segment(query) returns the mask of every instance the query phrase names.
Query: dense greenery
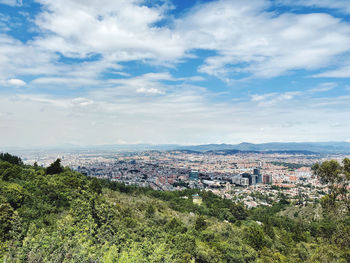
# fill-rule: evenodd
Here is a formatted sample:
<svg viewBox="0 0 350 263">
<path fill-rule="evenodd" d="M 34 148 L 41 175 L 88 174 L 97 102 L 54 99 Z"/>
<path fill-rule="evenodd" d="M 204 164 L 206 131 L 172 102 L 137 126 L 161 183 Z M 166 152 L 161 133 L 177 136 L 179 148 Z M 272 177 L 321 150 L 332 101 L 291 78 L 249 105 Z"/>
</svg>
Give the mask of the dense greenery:
<svg viewBox="0 0 350 263">
<path fill-rule="evenodd" d="M 7 262 L 350 262 L 350 220 L 347 214 L 343 212 L 339 215 L 337 211 L 324 215 L 320 221 L 305 222 L 280 216 L 279 213 L 289 206 L 288 202 L 276 203 L 270 207 L 261 207 L 248 212 L 243 206 L 221 198 L 209 192 L 194 190 L 171 192 L 161 192 L 146 188 L 139 188 L 108 181 L 87 177 L 62 166 L 58 161 L 49 166 L 58 170 L 40 168 L 36 166 L 25 166 L 20 162 L 0 161 L 0 260 Z M 203 200 L 202 205 L 193 204 L 192 194 L 199 194 Z"/>
<path fill-rule="evenodd" d="M 6 161 L 12 164 L 21 165 L 23 164 L 22 159 L 18 157 L 10 154 L 8 153 L 0 153 L 0 160 L 2 161 Z"/>
<path fill-rule="evenodd" d="M 61 164 L 61 159 L 57 159 L 56 161 L 52 163 L 49 167 L 46 168 L 46 173 L 47 175 L 52 174 L 59 174 L 63 172 L 64 170 L 63 166 Z"/>
<path fill-rule="evenodd" d="M 328 212 L 339 212 L 339 209 L 349 215 L 350 211 L 350 193 L 349 189 L 350 183 L 350 159 L 345 158 L 341 164 L 334 160 L 326 161 L 321 164 L 315 164 L 313 167 L 314 172 L 321 178 L 321 182 L 328 185 L 329 193 L 322 201 L 325 207 L 327 207 Z"/>
<path fill-rule="evenodd" d="M 289 169 L 298 169 L 302 167 L 310 167 L 310 165 L 304 164 L 293 163 L 279 162 L 271 162 L 271 164 L 279 166 L 283 166 L 288 168 Z"/>
</svg>

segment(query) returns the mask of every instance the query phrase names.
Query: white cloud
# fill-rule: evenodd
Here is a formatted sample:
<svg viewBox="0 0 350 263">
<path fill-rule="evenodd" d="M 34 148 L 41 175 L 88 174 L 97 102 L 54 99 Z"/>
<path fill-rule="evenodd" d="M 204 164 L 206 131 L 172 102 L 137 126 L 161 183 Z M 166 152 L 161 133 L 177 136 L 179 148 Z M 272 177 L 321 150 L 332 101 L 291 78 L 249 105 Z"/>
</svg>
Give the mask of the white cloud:
<svg viewBox="0 0 350 263">
<path fill-rule="evenodd" d="M 349 2 L 348 0 L 281 0 L 277 2 L 283 5 L 302 6 L 321 8 L 339 9 L 339 11 L 347 13 L 350 13 L 350 9 Z"/>
<path fill-rule="evenodd" d="M 321 78 L 350 78 L 350 65 L 342 65 L 335 69 L 331 70 L 327 70 L 327 71 L 312 75 L 314 76 L 312 77 Z"/>
<path fill-rule="evenodd" d="M 144 88 L 139 88 L 135 91 L 138 93 L 149 94 L 149 95 L 158 94 L 165 94 L 165 92 L 155 88 L 148 88 L 150 89 Z"/>
<path fill-rule="evenodd" d="M 206 88 L 188 84 L 193 82 L 204 81 L 203 77 L 174 77 L 161 66 L 157 68 L 158 72 L 132 76 L 122 62 L 132 61 L 162 65 L 182 66 L 179 63 L 195 57 L 194 50 L 209 50 L 211 54 L 199 68 L 200 72 L 226 79 L 247 77 L 251 78 L 272 77 L 290 73 L 295 70 L 319 70 L 325 68 L 335 68 L 316 76 L 349 77 L 350 69 L 346 63 L 340 65 L 339 60 L 346 61 L 350 48 L 350 24 L 340 19 L 322 13 L 306 14 L 268 12 L 271 2 L 262 0 L 236 0 L 203 1 L 181 17 L 173 18 L 167 14 L 169 5 L 150 7 L 143 5 L 143 0 L 99 1 L 60 0 L 54 1 L 40 0 L 44 11 L 35 18 L 37 37 L 24 42 L 15 39 L 5 34 L 0 34 L 0 74 L 1 84 L 9 85 L 7 80 L 12 79 L 14 83 L 21 84 L 21 80 L 34 79 L 28 83 L 29 90 L 14 89 L 17 93 L 32 92 L 32 94 L 0 94 L 0 104 L 11 116 L 0 114 L 0 144 L 21 145 L 30 140 L 34 145 L 66 143 L 72 141 L 84 144 L 98 144 L 120 142 L 183 143 L 226 142 L 239 142 L 243 139 L 252 142 L 293 140 L 328 140 L 330 135 L 340 141 L 350 126 L 346 123 L 341 129 L 333 123 L 344 123 L 350 114 L 349 96 L 340 96 L 330 99 L 319 94 L 317 99 L 312 97 L 313 93 L 326 91 L 336 88 L 336 83 L 327 83 L 311 88 L 299 87 L 299 91 L 277 92 L 253 94 L 250 101 L 241 100 L 238 94 L 235 100 L 230 97 L 234 90 L 217 87 L 220 92 L 211 92 Z M 66 97 L 50 94 L 50 87 L 54 87 Z M 161 24 L 163 18 L 170 22 Z M 43 94 L 33 94 L 39 90 Z M 257 127 L 262 127 L 261 131 L 256 131 Z M 181 68 L 176 75 L 181 75 Z"/>
<path fill-rule="evenodd" d="M 124 76 L 128 75 L 118 63 L 126 61 L 139 60 L 165 61 L 172 63 L 183 56 L 186 49 L 181 43 L 180 38 L 177 33 L 166 27 L 158 27 L 153 24 L 162 20 L 169 5 L 164 4 L 153 8 L 142 5 L 143 1 L 77 1 L 44 1 L 38 1 L 43 5 L 42 12 L 35 16 L 36 30 L 40 35 L 24 43 L 4 34 L 0 34 L 0 79 L 6 79 L 26 75 L 38 77 L 32 83 L 36 85 L 41 84 L 60 85 L 64 84 L 69 86 L 88 85 L 95 85 L 102 73 L 109 73 Z M 80 59 L 81 62 L 65 63 L 65 58 L 62 59 L 61 54 L 66 57 Z"/>
<path fill-rule="evenodd" d="M 163 84 L 163 81 L 177 81 L 178 79 L 172 77 L 169 73 L 165 72 L 161 72 L 159 73 L 149 73 L 134 77 L 125 78 L 119 79 L 109 79 L 107 82 L 108 86 L 113 85 L 113 86 L 102 89 L 92 91 L 94 97 L 99 98 L 106 100 L 111 100 L 116 97 L 123 96 L 135 96 L 135 94 L 149 94 L 147 95 L 165 94 L 170 87 Z"/>
<path fill-rule="evenodd" d="M 81 97 L 73 98 L 66 98 L 58 99 L 51 96 L 43 95 L 19 95 L 13 98 L 10 100 L 15 101 L 29 101 L 37 103 L 39 105 L 45 105 L 45 106 L 61 108 L 68 109 L 75 107 L 85 107 L 94 104 L 94 100 Z"/>
<path fill-rule="evenodd" d="M 84 107 L 90 105 L 94 103 L 94 101 L 86 98 L 84 98 L 78 97 L 80 98 L 75 98 L 71 100 L 72 104 L 75 105 Z"/>
<path fill-rule="evenodd" d="M 313 93 L 320 92 L 324 92 L 329 91 L 337 87 L 338 85 L 338 83 L 332 82 L 327 82 L 320 84 L 319 87 L 317 87 L 309 90 L 307 91 Z"/>
<path fill-rule="evenodd" d="M 22 6 L 22 0 L 0 0 L 0 4 L 4 4 L 12 6 Z"/>
<path fill-rule="evenodd" d="M 17 87 L 21 86 L 25 86 L 26 84 L 23 80 L 19 79 L 10 79 L 6 82 L 10 85 L 13 86 L 19 86 Z"/>
<path fill-rule="evenodd" d="M 170 143 L 239 142 L 243 139 L 251 142 L 284 141 L 290 140 L 295 141 L 310 140 L 314 141 L 329 140 L 329 135 L 338 140 L 349 138 L 345 131 L 350 129 L 350 124 L 344 121 L 350 113 L 349 97 L 340 96 L 332 99 L 326 98 L 312 99 L 290 93 L 273 95 L 281 100 L 277 103 L 264 105 L 264 111 L 255 101 L 251 102 L 236 101 L 231 103 L 212 103 L 210 98 L 214 95 L 204 88 L 187 86 L 179 86 L 175 91 L 159 96 L 135 97 L 128 94 L 120 94 L 104 99 L 110 96 L 109 90 L 101 89 L 97 98 L 96 91 L 87 94 L 83 97 L 62 98 L 44 95 L 0 96 L 0 105 L 13 114 L 9 117 L 0 116 L 0 124 L 7 129 L 0 129 L 0 145 L 22 145 L 29 141 L 36 145 L 44 145 L 74 142 L 81 144 L 99 144 L 114 143 L 122 140 L 127 143 L 139 142 L 156 143 Z M 337 123 L 345 123 L 342 127 L 333 124 Z M 257 127 L 263 127 L 261 131 L 257 132 Z M 337 111 L 336 107 L 341 107 L 342 111 Z"/>
<path fill-rule="evenodd" d="M 60 85 L 64 84 L 66 86 L 73 86 L 92 85 L 96 85 L 100 83 L 102 83 L 101 82 L 93 78 L 82 78 L 72 77 L 68 78 L 60 77 L 42 77 L 40 78 L 34 79 L 31 83 L 31 84 L 40 85 L 50 86 L 51 85 Z"/>
<path fill-rule="evenodd" d="M 51 53 L 44 50 L 40 49 L 34 45 L 25 44 L 11 37 L 6 35 L 0 34 L 0 78 L 4 79 L 13 78 L 14 76 L 27 75 L 52 74 L 56 73 L 58 67 L 54 65 L 54 61 L 57 59 L 57 55 Z"/>
<path fill-rule="evenodd" d="M 302 91 L 297 91 L 277 92 L 261 94 L 253 94 L 250 96 L 252 102 L 256 102 L 258 106 L 271 106 L 277 104 L 282 106 L 288 101 L 293 101 L 297 100 L 304 101 L 312 99 L 312 95 L 316 93 L 320 93 L 329 91 L 337 87 L 339 83 L 331 82 L 322 83 L 315 88 L 305 89 Z M 339 102 L 340 97 L 335 101 Z"/>
<path fill-rule="evenodd" d="M 285 101 L 294 99 L 297 96 L 299 96 L 303 94 L 302 92 L 286 92 L 282 93 L 272 93 L 262 94 L 258 95 L 258 94 L 251 95 L 251 101 L 256 102 L 258 102 L 257 106 L 270 106 L 275 104 L 279 102 L 283 102 Z"/>
<path fill-rule="evenodd" d="M 172 60 L 183 56 L 185 50 L 183 45 L 181 45 L 180 36 L 166 27 L 158 27 L 153 25 L 164 18 L 167 5 L 163 5 L 152 8 L 142 5 L 143 1 L 134 0 L 108 1 L 110 0 L 94 1 L 64 0 L 56 1 L 40 0 L 39 2 L 48 10 L 40 14 L 36 19 L 36 24 L 42 29 L 50 33 L 37 41 L 38 45 L 53 51 L 57 51 L 67 56 L 80 57 L 84 57 L 92 53 L 102 54 L 109 57 L 113 57 L 113 61 L 124 61 L 145 59 L 162 60 Z"/>
<path fill-rule="evenodd" d="M 189 47 L 205 49 L 216 51 L 217 55 L 207 58 L 205 64 L 198 69 L 202 72 L 223 78 L 242 73 L 260 77 L 272 77 L 281 75 L 291 71 L 300 69 L 313 70 L 325 67 L 332 63 L 337 56 L 350 50 L 350 25 L 330 15 L 318 13 L 310 14 L 299 14 L 285 13 L 278 15 L 273 12 L 267 12 L 268 2 L 256 0 L 252 1 L 233 1 L 223 0 L 202 4 L 196 7 L 184 17 L 177 21 L 177 29 L 184 37 Z"/>
<path fill-rule="evenodd" d="M 259 95 L 257 94 L 251 95 L 251 100 L 254 101 L 262 101 L 272 97 L 276 95 L 276 93 L 267 93 L 269 94 L 265 94 Z"/>
<path fill-rule="evenodd" d="M 327 107 L 331 106 L 341 108 L 347 108 L 349 104 L 350 96 L 348 95 L 342 95 L 344 96 L 340 96 L 330 99 L 328 97 L 315 100 L 315 106 L 320 107 Z"/>
<path fill-rule="evenodd" d="M 35 75 L 38 79 L 33 83 L 43 83 L 51 80 L 57 83 L 71 78 L 90 79 L 92 85 L 104 72 L 115 72 L 115 74 L 127 74 L 118 63 L 129 61 L 141 61 L 147 63 L 163 65 L 173 64 L 193 57 L 192 51 L 200 49 L 211 50 L 217 54 L 208 57 L 198 70 L 203 73 L 216 76 L 225 80 L 246 77 L 272 77 L 282 75 L 295 70 L 317 70 L 331 66 L 338 69 L 316 75 L 318 77 L 328 76 L 345 77 L 350 76 L 348 67 L 338 68 L 338 58 L 350 51 L 350 25 L 338 18 L 323 13 L 301 14 L 285 13 L 279 14 L 267 11 L 271 4 L 268 0 L 236 1 L 222 0 L 198 4 L 183 16 L 176 19 L 170 18 L 167 12 L 171 7 L 167 4 L 150 7 L 146 6 L 142 0 L 101 1 L 59 0 L 55 1 L 38 0 L 43 7 L 41 12 L 34 18 L 39 36 L 24 43 L 5 35 L 0 35 L 0 78 L 4 79 L 22 75 Z M 75 63 L 65 63 L 58 54 L 62 54 L 67 57 L 80 59 L 96 57 L 95 61 Z M 156 25 L 164 19 L 171 21 L 163 26 Z M 82 81 L 81 85 L 87 85 Z"/>
</svg>

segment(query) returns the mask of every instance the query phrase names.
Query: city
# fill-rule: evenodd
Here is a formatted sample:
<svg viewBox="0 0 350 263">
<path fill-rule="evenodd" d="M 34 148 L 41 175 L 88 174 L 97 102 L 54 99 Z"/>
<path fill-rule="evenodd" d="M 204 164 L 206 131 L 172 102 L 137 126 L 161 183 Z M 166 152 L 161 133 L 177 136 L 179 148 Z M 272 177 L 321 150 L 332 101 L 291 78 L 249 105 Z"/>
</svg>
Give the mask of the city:
<svg viewBox="0 0 350 263">
<path fill-rule="evenodd" d="M 148 151 L 108 153 L 99 152 L 77 153 L 72 152 L 60 153 L 44 153 L 33 155 L 27 154 L 24 159 L 26 163 L 31 164 L 35 162 L 42 166 L 47 166 L 57 158 L 62 159 L 62 164 L 85 175 L 89 176 L 141 187 L 149 187 L 155 190 L 168 191 L 192 189 L 208 190 L 221 197 L 236 202 L 243 202 L 247 208 L 257 207 L 261 205 L 270 206 L 284 198 L 295 204 L 302 205 L 309 203 L 319 202 L 320 198 L 328 192 L 326 186 L 322 185 L 317 177 L 313 176 L 311 168 L 313 164 L 331 159 L 342 160 L 350 155 L 343 154 L 289 153 L 272 153 L 242 152 L 234 154 L 173 150 L 171 151 Z"/>
</svg>

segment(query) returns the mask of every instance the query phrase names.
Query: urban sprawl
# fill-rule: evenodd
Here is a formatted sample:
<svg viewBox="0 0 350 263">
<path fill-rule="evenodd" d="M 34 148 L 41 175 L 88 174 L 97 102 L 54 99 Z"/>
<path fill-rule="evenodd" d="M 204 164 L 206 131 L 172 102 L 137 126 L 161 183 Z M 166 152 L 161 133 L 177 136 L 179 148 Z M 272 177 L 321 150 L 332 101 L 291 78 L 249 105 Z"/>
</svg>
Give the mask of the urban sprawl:
<svg viewBox="0 0 350 263">
<path fill-rule="evenodd" d="M 141 187 L 149 187 L 156 190 L 168 191 L 181 190 L 189 188 L 195 188 L 210 191 L 224 198 L 242 202 L 249 208 L 265 205 L 269 206 L 282 198 L 297 204 L 305 204 L 318 201 L 327 191 L 326 187 L 321 184 L 318 178 L 313 175 L 311 167 L 315 163 L 330 159 L 342 160 L 346 155 L 333 155 L 277 153 L 244 153 L 228 154 L 217 152 L 213 153 L 182 151 L 146 151 L 144 152 L 109 153 L 96 153 L 92 152 L 82 153 L 67 153 L 61 154 L 53 153 L 29 154 L 24 158 L 27 163 L 37 162 L 39 165 L 46 166 L 57 158 L 61 158 L 62 164 L 86 175 Z M 195 196 L 193 201 L 200 203 L 200 196 Z"/>
</svg>

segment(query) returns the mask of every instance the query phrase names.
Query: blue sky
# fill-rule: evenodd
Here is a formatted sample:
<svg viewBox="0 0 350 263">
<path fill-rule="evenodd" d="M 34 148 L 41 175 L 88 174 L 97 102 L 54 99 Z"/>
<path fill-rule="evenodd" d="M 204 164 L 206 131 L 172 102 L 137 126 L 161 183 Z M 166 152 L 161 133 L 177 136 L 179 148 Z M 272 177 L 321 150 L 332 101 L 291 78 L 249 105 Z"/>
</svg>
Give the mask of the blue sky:
<svg viewBox="0 0 350 263">
<path fill-rule="evenodd" d="M 314 141 L 350 141 L 350 6 L 347 0 L 286 0 L 282 1 L 254 0 L 249 1 L 237 0 L 208 1 L 166 0 L 162 1 L 136 0 L 109 1 L 105 0 L 39 0 L 35 1 L 0 0 L 0 146 L 49 146 L 65 144 L 87 145 L 129 143 L 168 143 L 191 144 L 214 143 Z"/>
</svg>

